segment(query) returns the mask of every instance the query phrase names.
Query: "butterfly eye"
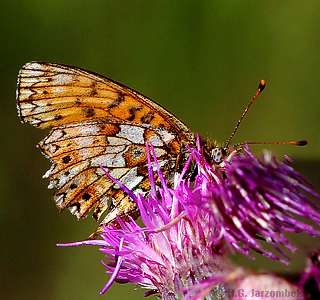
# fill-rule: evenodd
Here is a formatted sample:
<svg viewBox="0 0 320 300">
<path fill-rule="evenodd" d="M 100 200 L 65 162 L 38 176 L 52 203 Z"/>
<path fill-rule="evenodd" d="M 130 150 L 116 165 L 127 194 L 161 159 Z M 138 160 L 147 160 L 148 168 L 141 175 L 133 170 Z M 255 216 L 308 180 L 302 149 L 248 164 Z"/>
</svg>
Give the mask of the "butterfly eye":
<svg viewBox="0 0 320 300">
<path fill-rule="evenodd" d="M 223 158 L 225 154 L 225 152 L 223 148 L 217 147 L 215 148 L 213 148 L 211 152 L 211 157 L 213 161 L 217 164 L 220 164 L 221 163 Z"/>
</svg>

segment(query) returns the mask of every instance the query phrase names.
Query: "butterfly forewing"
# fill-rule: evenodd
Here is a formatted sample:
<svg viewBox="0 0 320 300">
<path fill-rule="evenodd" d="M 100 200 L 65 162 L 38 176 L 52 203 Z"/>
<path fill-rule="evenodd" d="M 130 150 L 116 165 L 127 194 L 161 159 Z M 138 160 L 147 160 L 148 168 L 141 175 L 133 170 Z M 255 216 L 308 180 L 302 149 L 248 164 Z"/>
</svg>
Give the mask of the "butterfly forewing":
<svg viewBox="0 0 320 300">
<path fill-rule="evenodd" d="M 194 135 L 190 129 L 177 118 L 162 107 L 146 97 L 131 89 L 104 77 L 82 69 L 73 67 L 50 63 L 31 62 L 26 64 L 20 71 L 18 85 L 18 109 L 21 117 L 24 122 L 29 122 L 36 126 L 43 128 L 48 127 L 52 127 L 64 124 L 85 122 L 91 120 L 99 120 L 108 118 L 117 120 L 148 124 L 164 128 L 175 133 L 182 140 L 194 140 Z"/>
<path fill-rule="evenodd" d="M 185 142 L 191 146 L 195 144 L 195 137 L 191 130 L 176 117 L 148 98 L 130 89 L 111 80 L 83 69 L 51 63 L 30 62 L 20 70 L 17 93 L 19 114 L 23 122 L 29 122 L 33 125 L 41 128 L 52 127 L 51 132 L 39 144 L 39 148 L 52 161 L 52 166 L 43 177 L 50 179 L 49 188 L 58 188 L 54 195 L 54 200 L 60 209 L 67 208 L 79 218 L 85 218 L 94 207 L 94 217 L 98 220 L 103 212 L 109 211 L 102 223 L 113 221 L 117 215 L 137 215 L 136 205 L 104 172 L 101 167 L 134 192 L 146 194 L 150 189 L 147 168 L 146 142 L 151 142 L 154 147 L 160 167 L 169 183 L 171 182 L 178 163 L 183 164 L 189 154 L 184 146 Z M 109 207 L 109 199 L 113 199 Z"/>
</svg>

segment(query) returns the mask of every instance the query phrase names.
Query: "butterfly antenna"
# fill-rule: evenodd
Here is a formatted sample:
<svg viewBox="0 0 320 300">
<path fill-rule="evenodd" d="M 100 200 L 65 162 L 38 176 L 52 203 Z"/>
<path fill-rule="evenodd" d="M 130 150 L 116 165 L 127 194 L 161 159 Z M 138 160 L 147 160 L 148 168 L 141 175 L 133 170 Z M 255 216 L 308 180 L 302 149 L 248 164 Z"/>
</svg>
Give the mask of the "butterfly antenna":
<svg viewBox="0 0 320 300">
<path fill-rule="evenodd" d="M 308 144 L 308 141 L 306 140 L 299 140 L 301 141 L 297 141 L 279 142 L 251 142 L 239 143 L 234 147 L 236 148 L 240 146 L 242 146 L 246 144 L 250 145 L 255 144 L 261 145 L 262 144 L 270 144 L 285 145 L 289 145 L 304 146 Z"/>
<path fill-rule="evenodd" d="M 256 93 L 244 111 L 241 117 L 238 121 L 238 122 L 229 138 L 228 139 L 224 147 L 224 149 L 227 149 L 230 142 L 236 133 L 241 123 L 251 106 L 261 93 L 264 89 L 266 85 L 266 82 L 263 78 L 260 82 Z"/>
</svg>

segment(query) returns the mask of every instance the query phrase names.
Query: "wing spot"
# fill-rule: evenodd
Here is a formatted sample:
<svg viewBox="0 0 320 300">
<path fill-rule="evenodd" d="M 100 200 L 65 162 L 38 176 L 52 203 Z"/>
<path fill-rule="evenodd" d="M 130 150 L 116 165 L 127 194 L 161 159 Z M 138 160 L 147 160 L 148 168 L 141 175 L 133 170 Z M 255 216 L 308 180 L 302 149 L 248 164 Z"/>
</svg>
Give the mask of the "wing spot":
<svg viewBox="0 0 320 300">
<path fill-rule="evenodd" d="M 92 196 L 88 193 L 84 193 L 82 196 L 82 198 L 83 200 L 88 201 L 91 197 Z"/>
<path fill-rule="evenodd" d="M 127 120 L 129 121 L 133 121 L 135 119 L 136 113 L 136 112 L 141 110 L 144 108 L 142 107 L 136 107 L 134 106 L 130 108 L 129 111 L 130 116 L 129 117 Z"/>
<path fill-rule="evenodd" d="M 66 164 L 70 162 L 71 161 L 71 157 L 68 155 L 62 158 L 62 162 Z"/>
<path fill-rule="evenodd" d="M 98 94 L 97 90 L 94 88 L 93 88 L 90 93 L 90 96 L 93 97 Z"/>
<path fill-rule="evenodd" d="M 93 216 L 96 220 L 97 219 L 97 215 L 101 212 L 101 208 L 100 207 L 96 207 L 94 214 L 93 212 Z"/>
<path fill-rule="evenodd" d="M 43 94 L 48 94 L 49 92 L 45 90 L 43 90 Z"/>
<path fill-rule="evenodd" d="M 147 124 L 148 124 L 153 120 L 155 116 L 154 115 L 152 112 L 148 112 L 147 114 L 141 117 L 141 122 Z"/>
<path fill-rule="evenodd" d="M 121 92 L 118 92 L 117 97 L 117 98 L 114 102 L 110 104 L 108 108 L 110 109 L 118 106 L 125 100 L 125 94 Z"/>
<path fill-rule="evenodd" d="M 136 148 L 132 150 L 130 154 L 134 159 L 141 159 L 142 156 L 146 154 L 145 153 L 144 149 L 138 148 Z"/>
<path fill-rule="evenodd" d="M 54 119 L 56 120 L 60 120 L 64 117 L 63 116 L 59 114 L 60 115 L 55 115 Z"/>
<path fill-rule="evenodd" d="M 75 189 L 79 186 L 75 184 L 73 182 L 70 186 L 70 189 Z"/>
<path fill-rule="evenodd" d="M 124 101 L 125 97 L 125 94 L 121 92 L 119 92 L 118 95 L 117 101 L 120 103 Z"/>
<path fill-rule="evenodd" d="M 82 111 L 85 113 L 87 118 L 90 118 L 94 116 L 95 114 L 95 110 L 92 108 L 84 108 Z"/>
<path fill-rule="evenodd" d="M 79 212 L 81 208 L 81 207 L 80 203 L 76 202 L 76 203 L 71 204 L 70 207 L 76 207 L 77 211 Z"/>
</svg>

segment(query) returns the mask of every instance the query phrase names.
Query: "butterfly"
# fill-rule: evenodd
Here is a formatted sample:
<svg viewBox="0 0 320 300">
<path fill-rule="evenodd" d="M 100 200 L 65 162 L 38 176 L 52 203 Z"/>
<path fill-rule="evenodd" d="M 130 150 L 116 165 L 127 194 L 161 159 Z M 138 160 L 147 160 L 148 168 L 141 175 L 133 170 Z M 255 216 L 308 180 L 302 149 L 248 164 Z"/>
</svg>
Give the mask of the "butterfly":
<svg viewBox="0 0 320 300">
<path fill-rule="evenodd" d="M 136 204 L 103 171 L 101 166 L 113 177 L 135 193 L 147 194 L 150 189 L 147 166 L 146 142 L 153 145 L 160 168 L 167 182 L 172 185 L 175 172 L 182 169 L 190 155 L 186 145 L 196 147 L 196 136 L 189 127 L 168 111 L 147 97 L 123 85 L 95 73 L 79 68 L 60 64 L 43 62 L 31 62 L 24 65 L 19 72 L 17 94 L 17 106 L 22 122 L 28 122 L 38 128 L 51 128 L 50 132 L 38 145 L 43 154 L 52 161 L 52 167 L 42 176 L 50 180 L 48 188 L 56 188 L 53 199 L 60 211 L 67 209 L 79 219 L 85 218 L 93 209 L 93 217 L 98 221 L 106 211 L 106 215 L 99 226 L 115 221 L 117 215 L 124 217 L 129 215 L 134 218 L 139 216 Z M 203 149 L 214 163 L 219 164 L 225 154 L 223 149 L 202 140 Z M 192 169 L 186 175 L 191 177 Z"/>
</svg>

